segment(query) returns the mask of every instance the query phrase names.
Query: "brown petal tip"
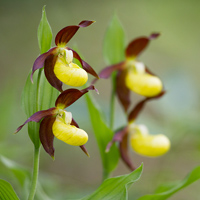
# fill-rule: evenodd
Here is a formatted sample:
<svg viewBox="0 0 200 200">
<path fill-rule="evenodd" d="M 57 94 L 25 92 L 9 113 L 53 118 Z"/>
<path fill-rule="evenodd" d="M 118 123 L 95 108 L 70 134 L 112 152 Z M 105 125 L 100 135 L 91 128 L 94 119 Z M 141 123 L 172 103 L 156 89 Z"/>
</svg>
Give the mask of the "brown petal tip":
<svg viewBox="0 0 200 200">
<path fill-rule="evenodd" d="M 89 157 L 90 157 L 90 156 L 85 146 L 86 145 L 84 145 L 80 146 L 80 147 L 85 154 Z"/>
<path fill-rule="evenodd" d="M 150 40 L 155 39 L 160 36 L 160 33 L 152 33 L 149 37 Z"/>
</svg>

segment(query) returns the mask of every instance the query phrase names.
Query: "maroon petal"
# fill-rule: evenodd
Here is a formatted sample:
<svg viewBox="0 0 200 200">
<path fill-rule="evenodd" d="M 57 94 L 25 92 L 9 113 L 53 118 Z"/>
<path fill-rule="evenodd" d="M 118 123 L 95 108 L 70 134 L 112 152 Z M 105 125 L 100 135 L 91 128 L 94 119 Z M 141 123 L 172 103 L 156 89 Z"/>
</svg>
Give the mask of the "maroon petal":
<svg viewBox="0 0 200 200">
<path fill-rule="evenodd" d="M 68 89 L 61 93 L 58 97 L 55 104 L 56 106 L 57 107 L 63 109 L 69 106 L 79 99 L 79 98 L 90 90 L 95 90 L 97 91 L 95 87 L 92 85 L 90 85 L 90 86 L 82 90 L 74 89 Z"/>
<path fill-rule="evenodd" d="M 154 97 L 146 98 L 138 103 L 133 109 L 128 116 L 128 120 L 129 122 L 133 121 L 137 118 L 139 114 L 142 110 L 144 106 L 146 103 L 147 102 L 150 100 L 157 99 L 163 96 L 163 95 L 167 92 L 163 91 L 161 93 Z"/>
<path fill-rule="evenodd" d="M 160 33 L 152 33 L 149 37 L 150 40 L 155 39 L 160 36 Z"/>
<path fill-rule="evenodd" d="M 121 62 L 117 64 L 112 65 L 105 68 L 99 73 L 99 77 L 105 79 L 109 78 L 111 76 L 112 72 L 118 70 L 122 70 L 124 67 L 125 62 L 123 62 L 125 61 Z"/>
<path fill-rule="evenodd" d="M 52 127 L 54 122 L 56 118 L 51 116 L 47 116 L 49 117 L 45 117 L 42 121 L 40 125 L 39 133 L 41 144 L 42 142 L 43 147 L 48 154 L 54 159 L 54 149 L 53 145 L 54 137 L 52 130 Z"/>
<path fill-rule="evenodd" d="M 89 157 L 90 157 L 90 156 L 85 146 L 86 145 L 84 145 L 80 146 L 80 147 L 85 154 Z"/>
<path fill-rule="evenodd" d="M 76 121 L 72 118 L 72 120 L 71 125 L 76 126 L 78 129 L 79 127 L 79 126 Z"/>
<path fill-rule="evenodd" d="M 72 49 L 68 47 L 66 49 L 74 51 L 73 52 L 73 57 L 77 59 L 78 59 L 81 64 L 83 69 L 90 74 L 99 79 L 99 77 L 92 67 L 87 63 L 83 60 L 81 58 L 78 54 L 77 52 Z"/>
<path fill-rule="evenodd" d="M 127 112 L 127 111 L 129 107 L 131 102 L 130 101 L 130 91 L 127 87 L 125 83 L 125 79 L 127 74 L 127 70 L 122 70 L 124 71 L 119 71 L 116 78 L 116 89 L 117 95 L 121 104 L 122 104 L 122 106 L 125 112 Z"/>
<path fill-rule="evenodd" d="M 151 75 L 156 76 L 151 70 L 150 72 L 150 69 L 145 66 L 145 72 Z"/>
<path fill-rule="evenodd" d="M 49 55 L 45 61 L 44 70 L 45 75 L 49 83 L 55 88 L 59 91 L 61 92 L 63 91 L 62 88 L 62 83 L 56 76 L 54 72 L 54 67 L 58 56 L 56 55 Z"/>
<path fill-rule="evenodd" d="M 128 128 L 126 127 L 122 127 L 124 128 L 119 129 L 115 134 L 112 140 L 112 141 L 109 142 L 107 146 L 105 151 L 108 152 L 109 152 L 110 149 L 112 145 L 116 142 L 121 142 L 125 134 L 126 135 L 128 131 Z"/>
<path fill-rule="evenodd" d="M 136 169 L 132 163 L 130 158 L 128 154 L 128 147 L 127 142 L 128 138 L 128 134 L 126 133 L 123 138 L 121 142 L 120 141 L 120 146 L 119 146 L 121 157 L 124 162 L 132 171 Z"/>
<path fill-rule="evenodd" d="M 79 25 L 68 26 L 60 30 L 57 34 L 55 39 L 55 43 L 56 45 L 63 44 L 67 44 L 70 40 L 73 37 L 80 27 L 86 27 L 92 24 L 93 23 L 95 22 L 93 21 L 88 21 L 87 20 L 80 22 Z"/>
<path fill-rule="evenodd" d="M 19 132 L 23 127 L 23 126 L 29 122 L 33 121 L 35 122 L 39 122 L 42 118 L 52 115 L 56 114 L 56 110 L 58 109 L 55 108 L 49 108 L 51 109 L 39 111 L 35 113 L 24 122 L 24 124 L 23 124 L 16 129 L 15 133 Z"/>
<path fill-rule="evenodd" d="M 42 68 L 44 65 L 44 63 L 46 59 L 49 55 L 54 54 L 55 50 L 57 47 L 53 47 L 55 48 L 52 48 L 47 52 L 40 55 L 35 61 L 33 65 L 31 76 L 31 80 L 33 83 L 33 75 L 36 70 Z"/>
</svg>

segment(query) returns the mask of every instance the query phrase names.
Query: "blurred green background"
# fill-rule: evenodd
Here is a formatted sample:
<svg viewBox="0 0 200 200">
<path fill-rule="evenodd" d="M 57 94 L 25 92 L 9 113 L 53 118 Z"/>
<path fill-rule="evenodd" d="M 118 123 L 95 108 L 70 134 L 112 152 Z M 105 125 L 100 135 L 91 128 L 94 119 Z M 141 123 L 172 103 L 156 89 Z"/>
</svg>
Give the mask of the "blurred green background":
<svg viewBox="0 0 200 200">
<path fill-rule="evenodd" d="M 147 158 L 139 156 L 130 150 L 133 162 L 137 167 L 144 161 L 144 171 L 141 179 L 129 189 L 129 199 L 136 199 L 145 194 L 153 192 L 159 184 L 183 179 L 187 173 L 200 163 L 200 100 L 199 69 L 200 58 L 199 54 L 200 50 L 200 0 L 170 0 L 166 1 L 150 0 L 131 0 L 113 0 L 107 1 L 77 0 L 71 1 L 65 0 L 37 0 L 33 1 L 0 0 L 0 7 L 0 104 L 0 154 L 5 156 L 31 169 L 32 165 L 33 146 L 28 136 L 26 128 L 16 135 L 11 134 L 25 121 L 26 117 L 21 107 L 20 97 L 28 74 L 34 61 L 39 54 L 37 38 L 37 29 L 41 16 L 42 7 L 46 4 L 46 14 L 52 28 L 54 37 L 59 30 L 68 25 L 76 24 L 85 19 L 97 21 L 91 26 L 80 30 L 69 43 L 70 47 L 77 46 L 87 62 L 98 72 L 107 65 L 103 60 L 102 48 L 103 40 L 106 29 L 113 14 L 117 14 L 125 30 L 126 36 L 126 44 L 137 36 L 147 36 L 153 32 L 160 32 L 161 36 L 150 44 L 146 51 L 139 57 L 152 71 L 160 76 L 164 83 L 167 94 L 158 101 L 150 102 L 138 119 L 137 123 L 144 123 L 148 126 L 151 133 L 164 133 L 170 138 L 172 145 L 170 152 L 165 156 L 158 158 Z M 43 185 L 45 192 L 53 199 L 79 198 L 95 190 L 101 182 L 102 170 L 100 156 L 89 119 L 85 102 L 83 98 L 68 109 L 82 128 L 88 132 L 89 140 L 86 146 L 91 157 L 87 158 L 78 148 L 67 145 L 55 139 L 55 162 L 41 148 L 40 174 L 39 179 Z M 106 113 L 109 106 L 110 80 L 101 80 L 96 85 L 101 95 L 93 94 Z M 199 199 L 200 193 L 199 189 L 200 183 L 198 182 L 173 196 L 171 200 L 191 199 L 195 200 Z M 0 163 L 0 178 L 7 179 L 17 190 L 18 186 L 13 176 Z M 116 128 L 125 122 L 121 108 L 117 103 L 115 124 Z M 120 175 L 130 172 L 121 161 L 113 175 Z M 137 102 L 138 96 L 134 95 L 132 101 Z"/>
</svg>

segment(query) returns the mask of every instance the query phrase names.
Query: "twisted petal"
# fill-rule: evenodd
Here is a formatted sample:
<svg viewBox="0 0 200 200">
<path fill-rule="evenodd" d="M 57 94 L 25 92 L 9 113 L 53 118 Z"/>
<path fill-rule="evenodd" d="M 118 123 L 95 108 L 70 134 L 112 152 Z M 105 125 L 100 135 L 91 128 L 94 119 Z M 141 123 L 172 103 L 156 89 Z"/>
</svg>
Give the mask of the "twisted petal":
<svg viewBox="0 0 200 200">
<path fill-rule="evenodd" d="M 127 70 L 122 70 L 124 71 L 119 71 L 116 78 L 116 90 L 119 100 L 122 105 L 125 112 L 127 112 L 128 109 L 130 105 L 130 92 L 129 87 L 128 89 L 125 83 L 125 81 L 127 74 Z"/>
<path fill-rule="evenodd" d="M 54 136 L 52 131 L 52 127 L 54 123 L 56 118 L 51 116 L 47 116 L 49 117 L 45 117 L 42 121 L 40 125 L 39 136 L 40 136 L 40 140 L 43 146 L 43 147 L 48 154 L 53 158 L 54 158 L 54 149 L 53 144 Z"/>
<path fill-rule="evenodd" d="M 57 48 L 58 47 L 53 47 L 55 48 L 52 48 L 47 52 L 40 55 L 35 61 L 33 65 L 31 77 L 31 81 L 33 82 L 33 75 L 36 70 L 42 68 L 44 65 L 45 61 L 49 55 L 50 55 L 54 54 Z"/>
<path fill-rule="evenodd" d="M 163 86 L 161 81 L 158 77 L 154 76 L 151 75 L 146 73 L 142 74 L 138 74 L 133 72 L 134 71 L 130 71 L 127 73 L 126 80 L 125 78 L 126 85 L 129 89 L 138 94 L 143 95 L 141 96 L 152 97 L 158 95 L 162 90 Z"/>
<path fill-rule="evenodd" d="M 49 83 L 55 88 L 59 91 L 61 92 L 63 91 L 62 88 L 62 83 L 56 76 L 54 72 L 54 68 L 57 60 L 58 60 L 58 56 L 56 55 L 49 55 L 45 61 L 44 70 L 45 75 Z"/>
<path fill-rule="evenodd" d="M 52 130 L 55 137 L 70 145 L 77 146 L 81 146 L 85 144 L 88 140 L 88 136 L 86 132 L 83 130 L 71 125 L 65 124 L 58 116 L 53 124 Z"/>
<path fill-rule="evenodd" d="M 147 46 L 150 40 L 155 39 L 161 34 L 158 33 L 154 33 L 152 34 L 148 37 L 141 37 L 136 39 L 129 43 L 128 47 L 126 49 L 126 57 L 129 58 L 134 58 L 138 56 Z"/>
<path fill-rule="evenodd" d="M 16 133 L 20 131 L 23 127 L 23 126 L 29 122 L 33 121 L 35 122 L 39 122 L 42 118 L 56 114 L 56 110 L 58 109 L 55 108 L 49 108 L 51 109 L 39 111 L 35 113 L 24 122 L 24 124 L 23 124 L 17 128 L 18 129 L 14 132 Z"/>
<path fill-rule="evenodd" d="M 99 77 L 92 67 L 87 63 L 83 60 L 81 59 L 77 52 L 72 49 L 68 47 L 66 49 L 74 51 L 73 52 L 73 54 L 74 58 L 78 59 L 82 66 L 85 71 L 90 74 L 99 79 Z"/>
<path fill-rule="evenodd" d="M 70 89 L 66 90 L 59 95 L 56 101 L 55 106 L 61 109 L 63 109 L 71 105 L 72 104 L 77 100 L 83 95 L 89 91 L 90 90 L 95 90 L 97 91 L 95 87 L 92 85 L 90 85 L 90 86 L 82 90 L 74 89 Z"/>
<path fill-rule="evenodd" d="M 55 39 L 55 43 L 56 45 L 63 44 L 64 44 L 64 45 L 68 43 L 72 37 L 73 37 L 80 27 L 87 27 L 93 23 L 94 23 L 94 21 L 90 21 L 86 20 L 84 21 L 82 21 L 78 24 L 80 25 L 76 25 L 68 26 L 60 30 L 57 34 Z"/>
<path fill-rule="evenodd" d="M 165 94 L 165 91 L 162 91 L 161 93 L 154 97 L 148 98 L 146 98 L 138 103 L 133 109 L 128 116 L 128 121 L 131 122 L 135 120 L 138 116 L 139 114 L 142 110 L 147 101 L 160 98 L 161 97 Z"/>
<path fill-rule="evenodd" d="M 163 134 L 155 135 L 151 135 L 133 134 L 131 137 L 131 145 L 134 151 L 141 155 L 145 156 L 154 157 L 160 156 L 164 154 L 169 150 L 170 146 L 170 142 L 168 138 L 164 135 Z"/>
<path fill-rule="evenodd" d="M 83 85 L 87 82 L 88 78 L 88 76 L 85 70 L 79 67 L 77 64 L 71 63 L 68 65 L 64 63 L 63 62 L 62 60 L 58 59 L 54 67 L 54 73 L 57 78 L 61 81 L 67 85 L 74 86 L 74 87 L 78 87 Z"/>
</svg>

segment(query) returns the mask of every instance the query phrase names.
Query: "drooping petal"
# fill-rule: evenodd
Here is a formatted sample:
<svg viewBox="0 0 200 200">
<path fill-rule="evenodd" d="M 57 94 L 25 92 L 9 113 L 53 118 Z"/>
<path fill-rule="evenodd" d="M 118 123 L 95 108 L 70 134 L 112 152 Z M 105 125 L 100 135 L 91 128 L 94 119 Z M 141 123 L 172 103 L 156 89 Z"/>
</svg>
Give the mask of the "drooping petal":
<svg viewBox="0 0 200 200">
<path fill-rule="evenodd" d="M 54 136 L 52 131 L 52 127 L 54 122 L 56 118 L 51 116 L 47 116 L 49 117 L 45 117 L 42 121 L 40 125 L 39 136 L 40 136 L 40 140 L 43 146 L 43 147 L 48 154 L 53 158 L 54 158 L 54 149 L 53 144 Z"/>
<path fill-rule="evenodd" d="M 109 78 L 111 75 L 113 71 L 121 70 L 125 68 L 124 67 L 125 61 L 124 61 L 122 62 L 121 62 L 117 64 L 112 65 L 105 68 L 99 73 L 99 77 L 105 79 Z"/>
<path fill-rule="evenodd" d="M 157 99 L 161 97 L 165 94 L 165 91 L 162 91 L 161 93 L 154 97 L 148 98 L 146 98 L 138 103 L 133 109 L 128 116 L 128 121 L 131 122 L 135 120 L 138 116 L 144 107 L 147 101 L 148 102 L 150 100 Z"/>
<path fill-rule="evenodd" d="M 62 88 L 62 83 L 56 76 L 54 72 L 54 68 L 57 60 L 58 58 L 58 56 L 56 55 L 49 55 L 47 59 L 45 60 L 44 71 L 46 77 L 49 83 L 55 88 L 59 91 L 61 92 L 63 91 Z"/>
<path fill-rule="evenodd" d="M 45 61 L 49 55 L 54 54 L 57 48 L 58 47 L 54 47 L 52 48 L 47 52 L 40 55 L 35 61 L 33 65 L 31 76 L 31 80 L 33 83 L 33 78 L 32 78 L 35 71 L 38 69 L 42 68 L 44 65 Z"/>
<path fill-rule="evenodd" d="M 54 123 L 53 124 L 52 130 L 55 137 L 70 145 L 77 146 L 81 146 L 85 144 L 88 140 L 88 136 L 86 132 L 83 130 L 71 125 L 67 124 L 65 124 L 61 117 L 56 117 L 56 119 Z"/>
<path fill-rule="evenodd" d="M 135 39 L 131 42 L 129 44 L 127 48 L 126 49 L 126 58 L 134 58 L 138 56 L 147 46 L 150 40 L 155 39 L 161 34 L 158 33 L 154 33 L 152 34 L 148 37 L 140 37 L 136 39 Z"/>
<path fill-rule="evenodd" d="M 125 81 L 127 74 L 127 70 L 122 70 L 124 71 L 119 71 L 116 78 L 116 89 L 117 95 L 121 104 L 122 104 L 122 106 L 125 112 L 127 112 L 127 111 L 129 107 L 131 102 L 130 99 L 130 91 L 128 87 L 126 86 Z"/>
<path fill-rule="evenodd" d="M 90 156 L 85 146 L 86 145 L 81 145 L 80 147 L 83 152 L 89 157 L 90 157 Z"/>
<path fill-rule="evenodd" d="M 70 125 L 76 126 L 78 129 L 79 127 L 78 123 L 74 120 L 74 119 L 73 117 Z"/>
<path fill-rule="evenodd" d="M 61 81 L 67 85 L 77 87 L 79 87 L 83 85 L 87 82 L 88 79 L 88 75 L 86 71 L 78 66 L 78 65 L 74 63 L 70 63 L 69 65 L 65 64 L 62 60 L 58 59 L 54 67 L 54 73 L 57 78 Z"/>
<path fill-rule="evenodd" d="M 120 143 L 119 150 L 120 148 L 120 153 L 121 157 L 124 162 L 132 172 L 134 170 L 136 169 L 132 163 L 128 153 L 128 140 L 127 142 L 128 138 L 128 134 L 125 134 L 121 142 Z"/>
<path fill-rule="evenodd" d="M 81 58 L 78 54 L 77 52 L 72 49 L 68 47 L 66 49 L 74 51 L 73 52 L 74 59 L 75 57 L 81 64 L 84 70 L 88 73 L 99 79 L 99 77 L 92 67 L 87 63 L 83 60 Z"/>
<path fill-rule="evenodd" d="M 49 108 L 51 109 L 39 111 L 35 113 L 27 119 L 24 123 L 25 124 L 23 124 L 16 129 L 15 133 L 19 132 L 23 127 L 23 126 L 29 122 L 33 121 L 35 122 L 39 122 L 42 118 L 56 114 L 56 112 L 57 108 Z"/>
<path fill-rule="evenodd" d="M 132 70 L 130 70 L 127 74 L 125 81 L 126 86 L 131 90 L 136 93 L 140 95 L 148 97 L 152 97 L 158 95 L 162 90 L 163 86 L 161 81 L 157 76 L 153 76 L 149 74 L 146 73 L 142 74 L 136 73 Z"/>
<path fill-rule="evenodd" d="M 61 109 L 63 109 L 69 106 L 75 102 L 77 100 L 83 95 L 89 91 L 90 90 L 96 90 L 96 88 L 92 85 L 90 85 L 90 86 L 82 90 L 74 89 L 68 89 L 62 92 L 58 97 L 56 101 L 55 106 Z"/>
<path fill-rule="evenodd" d="M 68 26 L 60 30 L 57 34 L 55 40 L 55 44 L 57 45 L 61 44 L 65 44 L 64 45 L 68 43 L 72 37 L 73 37 L 80 27 L 87 27 L 93 23 L 94 23 L 94 21 L 84 20 L 86 21 L 82 21 L 78 24 L 80 25 L 76 25 Z"/>
</svg>

